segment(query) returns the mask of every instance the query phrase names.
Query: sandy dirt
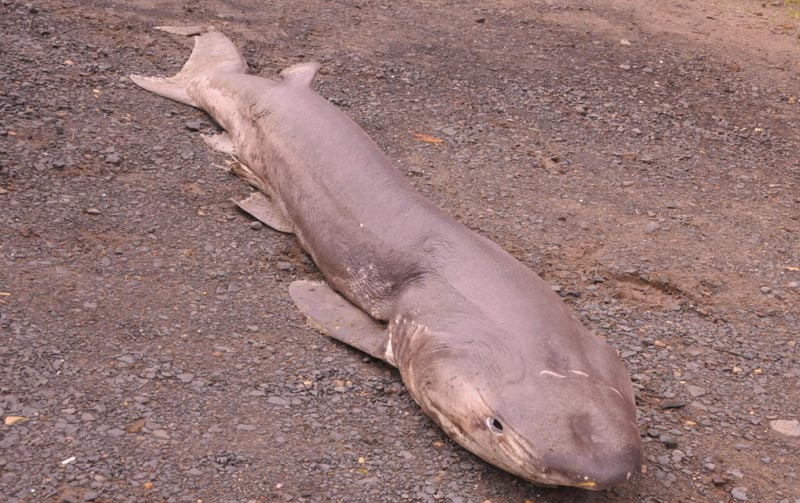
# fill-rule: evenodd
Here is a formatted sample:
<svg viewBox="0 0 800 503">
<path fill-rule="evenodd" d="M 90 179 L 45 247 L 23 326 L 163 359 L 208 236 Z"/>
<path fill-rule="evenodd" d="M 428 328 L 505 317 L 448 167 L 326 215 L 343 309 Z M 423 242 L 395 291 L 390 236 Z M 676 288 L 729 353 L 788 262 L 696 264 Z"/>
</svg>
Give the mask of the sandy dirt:
<svg viewBox="0 0 800 503">
<path fill-rule="evenodd" d="M 800 367 L 797 347 L 800 330 L 800 6 L 797 2 L 612 0 L 460 2 L 186 0 L 178 2 L 0 1 L 0 417 L 0 502 L 134 502 L 411 501 L 465 502 L 800 502 Z M 498 243 L 552 283 L 584 323 L 618 349 L 634 380 L 646 461 L 629 485 L 605 492 L 537 488 L 486 464 L 455 444 L 419 411 L 394 370 L 309 329 L 289 299 L 287 287 L 292 280 L 320 276 L 293 238 L 256 224 L 229 201 L 250 189 L 223 169 L 228 159 L 207 149 L 198 135 L 218 130 L 205 114 L 146 93 L 129 82 L 127 74 L 174 74 L 188 57 L 192 41 L 151 29 L 164 24 L 212 24 L 236 40 L 254 73 L 269 76 L 294 63 L 316 59 L 323 67 L 315 88 L 370 133 L 416 188 L 466 225 Z"/>
</svg>

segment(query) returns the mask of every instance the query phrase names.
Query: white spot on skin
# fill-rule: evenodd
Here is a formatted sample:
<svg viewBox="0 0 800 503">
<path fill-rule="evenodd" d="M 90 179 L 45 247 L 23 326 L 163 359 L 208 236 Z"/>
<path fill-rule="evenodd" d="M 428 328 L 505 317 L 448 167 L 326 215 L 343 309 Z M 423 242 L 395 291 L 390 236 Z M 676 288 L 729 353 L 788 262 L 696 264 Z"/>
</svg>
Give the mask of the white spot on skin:
<svg viewBox="0 0 800 503">
<path fill-rule="evenodd" d="M 630 480 L 632 473 L 630 472 L 628 472 L 626 476 L 626 480 Z"/>
<path fill-rule="evenodd" d="M 391 335 L 391 331 L 388 333 L 390 334 L 389 339 L 385 352 L 385 360 L 389 363 L 396 366 L 396 363 L 393 351 Z"/>
<path fill-rule="evenodd" d="M 584 377 L 588 377 L 590 376 L 586 373 L 582 371 L 578 370 L 571 370 L 569 371 L 577 375 L 579 375 Z"/>
<path fill-rule="evenodd" d="M 549 370 L 543 370 L 541 371 L 540 371 L 539 375 L 549 375 L 560 378 L 565 378 L 566 376 L 559 374 Z"/>
</svg>

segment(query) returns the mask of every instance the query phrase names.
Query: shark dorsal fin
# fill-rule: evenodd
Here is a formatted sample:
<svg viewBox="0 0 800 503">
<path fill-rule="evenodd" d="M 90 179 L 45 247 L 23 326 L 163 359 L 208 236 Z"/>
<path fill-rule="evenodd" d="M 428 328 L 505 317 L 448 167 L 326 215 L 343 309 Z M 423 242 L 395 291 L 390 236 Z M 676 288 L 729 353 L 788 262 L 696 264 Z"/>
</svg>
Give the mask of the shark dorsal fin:
<svg viewBox="0 0 800 503">
<path fill-rule="evenodd" d="M 307 62 L 294 65 L 283 70 L 280 74 L 283 77 L 283 81 L 292 85 L 305 86 L 310 86 L 320 67 L 319 63 L 313 62 Z"/>
</svg>

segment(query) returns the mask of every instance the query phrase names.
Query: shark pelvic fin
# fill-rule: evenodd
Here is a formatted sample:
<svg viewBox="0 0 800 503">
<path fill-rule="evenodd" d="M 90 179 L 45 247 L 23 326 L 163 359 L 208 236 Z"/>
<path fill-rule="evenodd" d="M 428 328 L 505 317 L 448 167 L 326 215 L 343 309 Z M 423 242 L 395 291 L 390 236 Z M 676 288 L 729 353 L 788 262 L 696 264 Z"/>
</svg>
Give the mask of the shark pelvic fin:
<svg viewBox="0 0 800 503">
<path fill-rule="evenodd" d="M 293 227 L 273 201 L 261 192 L 253 192 L 249 197 L 239 200 L 232 200 L 238 207 L 266 225 L 280 232 L 289 233 L 293 233 Z"/>
</svg>

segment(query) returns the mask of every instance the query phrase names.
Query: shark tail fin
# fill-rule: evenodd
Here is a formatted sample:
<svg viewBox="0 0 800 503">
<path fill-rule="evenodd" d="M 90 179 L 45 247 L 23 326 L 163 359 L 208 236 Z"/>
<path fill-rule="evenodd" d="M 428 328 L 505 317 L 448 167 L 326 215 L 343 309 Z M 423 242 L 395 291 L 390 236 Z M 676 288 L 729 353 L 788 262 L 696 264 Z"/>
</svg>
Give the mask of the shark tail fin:
<svg viewBox="0 0 800 503">
<path fill-rule="evenodd" d="M 192 106 L 199 106 L 188 91 L 191 82 L 202 76 L 214 73 L 247 73 L 247 65 L 243 58 L 230 39 L 221 33 L 210 29 L 195 27 L 173 27 L 165 26 L 156 28 L 170 33 L 189 36 L 195 36 L 195 44 L 191 55 L 179 73 L 171 77 L 144 77 L 131 74 L 130 79 L 137 85 L 158 95 Z"/>
</svg>

